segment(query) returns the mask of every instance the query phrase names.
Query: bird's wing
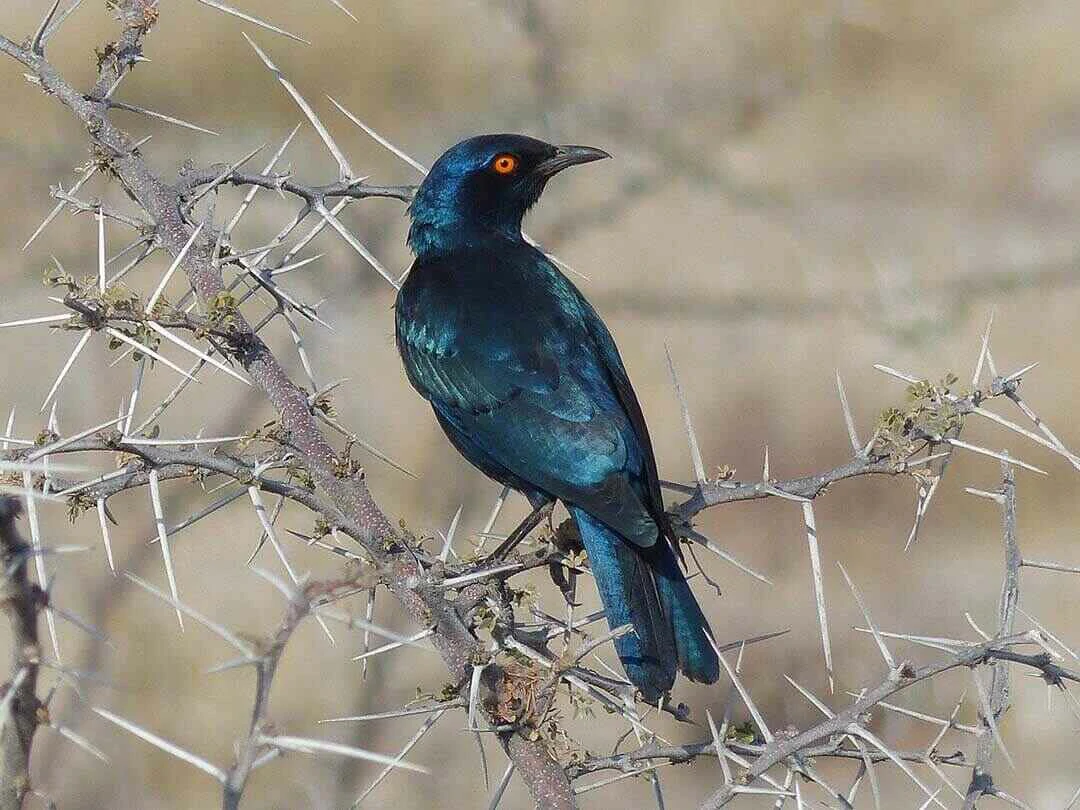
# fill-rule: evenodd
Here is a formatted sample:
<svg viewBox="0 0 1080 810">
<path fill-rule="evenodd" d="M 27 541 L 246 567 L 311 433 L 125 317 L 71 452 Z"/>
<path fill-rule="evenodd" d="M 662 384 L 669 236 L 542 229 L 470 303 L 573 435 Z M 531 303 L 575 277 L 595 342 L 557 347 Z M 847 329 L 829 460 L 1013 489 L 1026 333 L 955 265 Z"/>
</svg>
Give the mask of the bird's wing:
<svg viewBox="0 0 1080 810">
<path fill-rule="evenodd" d="M 478 414 L 494 412 L 526 392 L 549 393 L 557 388 L 560 372 L 542 325 L 528 318 L 517 318 L 513 302 L 482 295 L 472 295 L 455 281 L 457 261 L 444 260 L 413 269 L 397 302 L 396 339 L 410 382 L 427 399 L 464 412 Z"/>
<path fill-rule="evenodd" d="M 597 348 L 571 290 L 543 288 L 524 283 L 504 264 L 486 274 L 481 288 L 460 289 L 482 257 L 459 258 L 453 267 L 425 267 L 398 300 L 397 339 L 411 382 L 432 404 L 457 448 L 484 472 L 502 469 L 537 489 L 584 508 L 635 544 L 649 547 L 657 538 L 657 524 L 642 498 L 641 472 L 644 459 L 634 426 L 612 384 L 605 360 Z"/>
<path fill-rule="evenodd" d="M 637 447 L 641 462 L 645 500 L 656 522 L 666 533 L 670 533 L 660 486 L 657 466 L 649 432 L 642 410 L 617 347 L 606 325 L 586 299 L 571 285 L 578 298 L 586 328 L 595 342 L 598 352 L 598 358 L 632 428 L 633 440 Z"/>
</svg>

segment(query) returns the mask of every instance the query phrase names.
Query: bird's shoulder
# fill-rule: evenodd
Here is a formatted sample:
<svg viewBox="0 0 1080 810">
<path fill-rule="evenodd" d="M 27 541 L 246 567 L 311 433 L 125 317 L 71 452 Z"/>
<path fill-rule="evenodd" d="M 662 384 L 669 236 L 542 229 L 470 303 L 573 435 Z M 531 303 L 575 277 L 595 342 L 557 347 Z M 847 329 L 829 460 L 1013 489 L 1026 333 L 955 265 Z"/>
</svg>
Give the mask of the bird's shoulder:
<svg viewBox="0 0 1080 810">
<path fill-rule="evenodd" d="M 412 384 L 426 397 L 469 412 L 489 412 L 525 392 L 540 394 L 556 389 L 561 375 L 559 357 L 574 340 L 573 315 L 556 306 L 539 269 L 532 266 L 525 251 L 477 247 L 417 260 L 403 284 L 396 303 L 396 339 Z"/>
<path fill-rule="evenodd" d="M 558 272 L 543 254 L 528 245 L 507 241 L 481 244 L 432 257 L 419 258 L 412 266 L 399 292 L 395 306 L 399 338 L 408 337 L 422 331 L 428 339 L 433 330 L 441 333 L 443 339 L 480 342 L 503 339 L 523 344 L 538 341 L 559 343 L 581 337 L 587 328 L 580 295 Z"/>
<path fill-rule="evenodd" d="M 506 240 L 480 244 L 433 257 L 417 259 L 399 292 L 396 308 L 397 340 L 403 353 L 421 354 L 438 363 L 447 358 L 472 365 L 492 362 L 506 367 L 544 370 L 548 376 L 568 374 L 576 377 L 597 395 L 609 394 L 625 408 L 632 422 L 643 428 L 643 420 L 618 348 L 604 321 L 574 284 L 558 270 L 547 256 L 528 243 Z"/>
</svg>

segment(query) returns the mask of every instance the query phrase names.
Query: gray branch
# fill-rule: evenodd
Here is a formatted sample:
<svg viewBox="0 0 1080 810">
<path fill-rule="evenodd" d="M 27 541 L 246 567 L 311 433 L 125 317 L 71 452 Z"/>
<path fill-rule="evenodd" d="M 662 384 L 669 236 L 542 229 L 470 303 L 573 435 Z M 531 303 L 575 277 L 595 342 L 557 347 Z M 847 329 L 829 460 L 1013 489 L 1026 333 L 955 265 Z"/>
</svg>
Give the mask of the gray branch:
<svg viewBox="0 0 1080 810">
<path fill-rule="evenodd" d="M 38 617 L 45 603 L 45 594 L 28 579 L 27 566 L 32 557 L 32 549 L 19 535 L 14 522 L 22 510 L 20 502 L 11 496 L 0 499 L 0 562 L 5 573 L 0 580 L 0 604 L 7 615 L 12 635 L 12 660 L 9 680 L 3 687 L 3 696 L 0 700 L 0 810 L 20 810 L 25 795 L 31 788 L 29 773 L 29 758 L 35 733 L 41 721 L 39 714 L 44 708 L 35 694 L 41 653 L 38 638 Z"/>
<path fill-rule="evenodd" d="M 1060 667 L 1046 653 L 1030 654 L 1018 653 L 1009 649 L 1010 644 L 1035 643 L 1035 637 L 1029 633 L 1009 638 L 997 638 L 966 650 L 936 663 L 917 669 L 907 662 L 901 663 L 877 686 L 864 692 L 857 701 L 818 725 L 789 737 L 776 739 L 765 747 L 741 779 L 743 784 L 749 784 L 776 765 L 834 734 L 842 734 L 859 725 L 864 714 L 891 696 L 919 683 L 961 667 L 972 669 L 984 664 L 1002 665 L 1006 662 L 1025 664 L 1039 671 L 1048 682 L 1060 684 L 1064 679 L 1080 683 L 1080 673 Z M 701 810 L 713 810 L 726 805 L 737 796 L 737 785 L 724 785 L 703 803 Z"/>
<path fill-rule="evenodd" d="M 996 659 L 990 668 L 991 676 L 988 705 L 984 707 L 980 700 L 979 717 L 979 732 L 976 750 L 976 759 L 964 804 L 964 810 L 973 810 L 981 796 L 996 794 L 991 768 L 998 725 L 1009 705 L 1010 697 L 1009 659 Z M 1017 541 L 1016 508 L 1016 484 L 1012 466 L 1002 462 L 1002 512 L 1005 561 L 1005 571 L 999 604 L 998 636 L 1012 635 L 1019 600 L 1020 570 L 1023 562 Z M 976 670 L 973 677 L 978 678 L 980 673 Z"/>
</svg>

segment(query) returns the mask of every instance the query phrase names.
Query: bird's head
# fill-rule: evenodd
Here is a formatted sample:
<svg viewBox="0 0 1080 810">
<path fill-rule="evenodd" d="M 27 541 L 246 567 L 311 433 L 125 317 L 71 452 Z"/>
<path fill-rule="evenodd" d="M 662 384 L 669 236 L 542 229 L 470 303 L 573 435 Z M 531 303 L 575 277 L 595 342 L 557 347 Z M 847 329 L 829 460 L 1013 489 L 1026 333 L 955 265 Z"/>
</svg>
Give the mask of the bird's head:
<svg viewBox="0 0 1080 810">
<path fill-rule="evenodd" d="M 568 167 L 610 157 L 604 150 L 581 146 L 556 146 L 527 136 L 512 134 L 477 135 L 448 149 L 435 163 L 419 188 L 409 210 L 412 220 L 408 241 L 417 254 L 440 251 L 467 243 L 485 231 L 495 230 L 511 236 L 519 235 L 523 216 L 538 199 L 549 179 Z"/>
</svg>

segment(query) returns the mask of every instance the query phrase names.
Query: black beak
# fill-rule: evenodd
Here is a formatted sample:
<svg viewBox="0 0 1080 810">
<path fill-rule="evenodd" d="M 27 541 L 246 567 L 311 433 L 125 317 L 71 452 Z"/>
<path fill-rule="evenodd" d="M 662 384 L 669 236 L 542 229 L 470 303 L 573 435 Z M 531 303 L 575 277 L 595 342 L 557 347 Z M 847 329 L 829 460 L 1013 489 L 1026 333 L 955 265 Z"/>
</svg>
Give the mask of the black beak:
<svg viewBox="0 0 1080 810">
<path fill-rule="evenodd" d="M 612 157 L 607 151 L 587 146 L 561 145 L 556 147 L 555 155 L 537 164 L 534 172 L 545 178 L 549 178 L 569 167 Z"/>
</svg>

